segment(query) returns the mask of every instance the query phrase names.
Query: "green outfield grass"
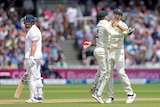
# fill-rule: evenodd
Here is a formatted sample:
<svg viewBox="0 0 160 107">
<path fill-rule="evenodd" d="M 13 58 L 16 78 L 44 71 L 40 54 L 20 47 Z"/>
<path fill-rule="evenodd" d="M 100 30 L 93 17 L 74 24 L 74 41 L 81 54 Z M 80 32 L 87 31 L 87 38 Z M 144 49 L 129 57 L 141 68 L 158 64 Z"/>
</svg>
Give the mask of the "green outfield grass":
<svg viewBox="0 0 160 107">
<path fill-rule="evenodd" d="M 17 99 L 13 98 L 14 93 L 17 86 L 16 85 L 12 86 L 0 85 L 0 107 L 160 107 L 160 86 L 159 84 L 155 85 L 132 85 L 132 86 L 135 91 L 137 95 L 136 99 L 135 100 L 132 104 L 125 104 L 126 96 L 126 95 L 123 90 L 121 85 L 115 85 L 114 89 L 115 95 L 115 99 L 114 103 L 110 104 L 100 104 L 95 101 L 91 96 L 91 95 L 88 91 L 91 85 L 82 85 L 79 84 L 75 85 L 44 85 L 44 88 L 43 88 L 45 95 L 44 94 L 45 100 L 44 99 L 43 103 L 35 104 L 27 104 L 23 102 L 27 99 L 28 99 L 29 93 L 27 84 L 25 87 L 19 99 Z M 105 102 L 106 98 L 106 91 L 104 91 L 103 95 L 103 99 Z"/>
</svg>

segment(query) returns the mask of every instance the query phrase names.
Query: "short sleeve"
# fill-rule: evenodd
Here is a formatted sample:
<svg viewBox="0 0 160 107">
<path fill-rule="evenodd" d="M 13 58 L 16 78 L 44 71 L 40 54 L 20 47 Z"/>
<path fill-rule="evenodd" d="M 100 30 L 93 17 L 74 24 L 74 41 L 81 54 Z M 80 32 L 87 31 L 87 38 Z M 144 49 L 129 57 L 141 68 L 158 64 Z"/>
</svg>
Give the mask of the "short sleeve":
<svg viewBox="0 0 160 107">
<path fill-rule="evenodd" d="M 30 39 L 33 41 L 38 40 L 40 36 L 39 34 L 39 30 L 35 28 L 33 28 L 30 32 Z"/>
</svg>

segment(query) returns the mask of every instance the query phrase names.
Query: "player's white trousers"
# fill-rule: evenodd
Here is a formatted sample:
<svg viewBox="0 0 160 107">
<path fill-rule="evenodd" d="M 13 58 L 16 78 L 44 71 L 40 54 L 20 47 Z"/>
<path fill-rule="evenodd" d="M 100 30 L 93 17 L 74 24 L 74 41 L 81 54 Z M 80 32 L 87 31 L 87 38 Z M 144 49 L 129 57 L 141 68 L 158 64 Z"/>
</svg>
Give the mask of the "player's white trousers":
<svg viewBox="0 0 160 107">
<path fill-rule="evenodd" d="M 95 89 L 98 83 L 98 80 L 100 76 L 100 73 L 98 69 L 95 75 L 94 79 L 92 83 L 92 88 L 94 88 Z"/>
<path fill-rule="evenodd" d="M 113 78 L 114 72 L 111 71 L 110 73 L 110 77 L 106 84 L 108 85 L 106 85 L 107 93 L 108 98 L 114 98 L 114 90 L 113 92 L 114 88 L 114 76 Z"/>
<path fill-rule="evenodd" d="M 116 65 L 117 72 L 121 81 L 121 82 L 123 86 L 124 91 L 129 95 L 132 95 L 133 93 L 133 88 L 132 90 L 131 85 L 128 77 L 124 69 L 125 68 L 124 63 L 124 49 L 111 49 L 109 50 L 108 61 L 109 61 L 108 64 L 108 69 L 111 73 L 111 75 L 109 81 L 107 83 L 107 89 L 108 97 L 114 97 L 113 92 L 113 79 L 114 65 Z"/>
<path fill-rule="evenodd" d="M 28 61 L 27 60 L 25 61 L 26 69 L 27 73 L 29 74 L 28 81 L 30 93 L 30 98 L 37 97 L 42 97 L 43 92 L 42 91 L 42 87 L 43 87 L 41 74 L 40 70 L 41 66 L 41 64 L 39 60 L 36 60 L 36 64 L 32 67 L 30 68 L 29 64 L 28 66 Z"/>
<path fill-rule="evenodd" d="M 106 53 L 105 49 L 100 47 L 96 47 L 94 51 L 94 55 L 96 58 L 98 63 L 99 77 L 98 82 L 96 88 L 96 92 L 98 96 L 101 96 L 102 93 L 106 84 L 106 80 L 110 77 L 110 74 L 107 70 Z"/>
</svg>

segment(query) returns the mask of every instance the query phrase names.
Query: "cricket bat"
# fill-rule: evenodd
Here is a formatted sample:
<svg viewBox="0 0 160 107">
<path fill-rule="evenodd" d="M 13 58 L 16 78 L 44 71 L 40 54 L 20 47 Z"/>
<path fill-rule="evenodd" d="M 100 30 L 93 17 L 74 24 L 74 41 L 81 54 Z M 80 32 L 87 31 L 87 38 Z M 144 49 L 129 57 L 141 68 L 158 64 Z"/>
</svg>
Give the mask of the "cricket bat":
<svg viewBox="0 0 160 107">
<path fill-rule="evenodd" d="M 22 83 L 22 81 L 26 74 L 26 72 L 25 72 L 22 77 L 19 84 L 18 85 L 16 90 L 14 94 L 14 98 L 19 98 L 23 89 L 23 88 L 25 84 L 23 81 Z"/>
</svg>

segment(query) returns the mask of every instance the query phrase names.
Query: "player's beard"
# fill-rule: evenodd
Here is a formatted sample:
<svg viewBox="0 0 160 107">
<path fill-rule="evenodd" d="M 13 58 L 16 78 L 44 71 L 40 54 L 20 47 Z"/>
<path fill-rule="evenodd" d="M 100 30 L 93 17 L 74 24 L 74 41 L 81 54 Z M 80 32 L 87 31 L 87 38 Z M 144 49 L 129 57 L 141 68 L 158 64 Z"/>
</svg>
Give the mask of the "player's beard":
<svg viewBox="0 0 160 107">
<path fill-rule="evenodd" d="M 26 32 L 28 32 L 30 28 L 31 27 L 24 27 L 26 28 Z"/>
<path fill-rule="evenodd" d="M 28 30 L 32 27 L 30 26 L 26 26 L 25 25 L 26 31 L 30 31 Z"/>
<path fill-rule="evenodd" d="M 26 30 L 27 29 L 31 28 L 31 26 L 25 26 Z"/>
<path fill-rule="evenodd" d="M 26 32 L 30 31 L 29 30 L 29 28 L 26 28 Z"/>
<path fill-rule="evenodd" d="M 27 22 L 26 24 L 25 22 L 25 28 L 28 29 L 32 27 L 32 23 L 31 22 Z"/>
</svg>

